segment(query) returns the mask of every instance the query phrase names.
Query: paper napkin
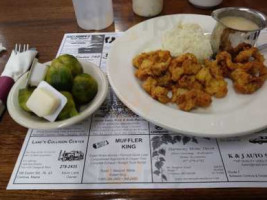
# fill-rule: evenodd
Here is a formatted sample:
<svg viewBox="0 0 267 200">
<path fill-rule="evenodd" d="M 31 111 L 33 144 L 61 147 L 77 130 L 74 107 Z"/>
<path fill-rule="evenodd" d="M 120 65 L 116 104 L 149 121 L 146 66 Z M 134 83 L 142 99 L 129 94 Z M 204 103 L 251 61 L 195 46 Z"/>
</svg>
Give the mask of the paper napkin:
<svg viewBox="0 0 267 200">
<path fill-rule="evenodd" d="M 29 50 L 21 53 L 17 53 L 17 55 L 14 50 L 13 50 L 9 59 L 7 63 L 1 76 L 5 76 L 10 77 L 15 81 L 28 70 L 33 60 L 37 54 L 37 51 L 35 50 Z"/>
</svg>

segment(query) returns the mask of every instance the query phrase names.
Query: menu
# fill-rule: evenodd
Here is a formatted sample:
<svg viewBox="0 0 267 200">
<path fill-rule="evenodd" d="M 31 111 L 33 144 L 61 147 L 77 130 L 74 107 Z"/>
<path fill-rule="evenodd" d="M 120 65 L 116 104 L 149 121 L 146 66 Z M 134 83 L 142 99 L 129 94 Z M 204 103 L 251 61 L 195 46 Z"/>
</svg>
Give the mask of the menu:
<svg viewBox="0 0 267 200">
<path fill-rule="evenodd" d="M 8 185 L 6 189 L 122 189 L 145 188 L 213 188 L 240 187 L 267 187 L 267 129 L 249 136 L 223 139 L 200 138 L 184 135 L 166 130 L 143 119 L 135 114 L 124 105 L 110 88 L 108 96 L 102 106 L 91 116 L 82 122 L 67 128 L 52 130 L 28 130 L 24 143 Z M 107 59 L 112 42 L 124 33 L 81 33 L 77 34 L 65 34 L 58 52 L 58 55 L 67 53 L 96 64 L 105 72 Z"/>
</svg>

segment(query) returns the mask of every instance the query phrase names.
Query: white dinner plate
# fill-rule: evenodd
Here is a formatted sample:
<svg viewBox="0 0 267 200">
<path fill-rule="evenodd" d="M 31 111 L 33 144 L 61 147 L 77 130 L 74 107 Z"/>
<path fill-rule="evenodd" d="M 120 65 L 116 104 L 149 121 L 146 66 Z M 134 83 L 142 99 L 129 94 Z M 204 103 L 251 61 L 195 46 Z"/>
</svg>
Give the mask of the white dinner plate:
<svg viewBox="0 0 267 200">
<path fill-rule="evenodd" d="M 132 59 L 139 53 L 149 50 L 161 49 L 161 40 L 163 33 L 167 30 L 172 28 L 181 20 L 185 23 L 190 22 L 199 24 L 203 28 L 205 33 L 211 33 L 216 22 L 209 16 L 201 15 L 181 14 L 158 17 L 148 20 L 137 25 L 126 31 L 123 36 L 115 41 L 109 55 L 108 65 L 107 70 L 110 83 L 116 94 L 121 101 L 134 112 L 145 119 L 151 122 L 174 132 L 198 136 L 213 137 L 220 137 L 239 136 L 258 131 L 267 127 L 267 84 L 265 83 L 263 87 L 252 95 L 247 95 L 237 94 L 233 89 L 231 81 L 228 81 L 228 93 L 226 97 L 222 99 L 218 99 L 214 98 L 211 106 L 205 109 L 201 108 L 188 112 L 181 111 L 174 105 L 165 105 L 153 99 L 142 89 L 140 81 L 134 75 L 135 68 L 132 65 Z M 265 38 L 259 38 L 259 43 L 267 39 L 266 33 Z"/>
</svg>

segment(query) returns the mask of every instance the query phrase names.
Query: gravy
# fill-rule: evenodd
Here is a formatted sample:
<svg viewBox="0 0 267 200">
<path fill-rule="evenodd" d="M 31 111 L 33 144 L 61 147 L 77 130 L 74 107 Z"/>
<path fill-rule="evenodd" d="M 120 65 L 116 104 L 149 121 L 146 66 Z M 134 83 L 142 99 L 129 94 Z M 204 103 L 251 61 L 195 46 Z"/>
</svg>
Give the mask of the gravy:
<svg viewBox="0 0 267 200">
<path fill-rule="evenodd" d="M 227 17 L 222 17 L 220 20 L 224 25 L 230 28 L 243 31 L 251 31 L 256 30 L 260 27 L 257 24 L 252 21 L 242 17 L 232 16 L 225 16 Z"/>
</svg>

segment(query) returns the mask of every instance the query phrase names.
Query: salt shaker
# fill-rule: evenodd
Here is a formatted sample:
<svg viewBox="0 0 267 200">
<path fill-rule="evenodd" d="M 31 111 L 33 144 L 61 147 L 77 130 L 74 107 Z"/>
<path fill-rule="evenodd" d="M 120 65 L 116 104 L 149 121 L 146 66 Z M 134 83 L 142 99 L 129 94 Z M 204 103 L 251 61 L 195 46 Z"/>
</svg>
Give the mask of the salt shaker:
<svg viewBox="0 0 267 200">
<path fill-rule="evenodd" d="M 151 17 L 157 15 L 162 11 L 163 7 L 163 0 L 134 0 L 132 1 L 133 5 L 133 10 L 135 14 L 145 17 Z"/>
</svg>

